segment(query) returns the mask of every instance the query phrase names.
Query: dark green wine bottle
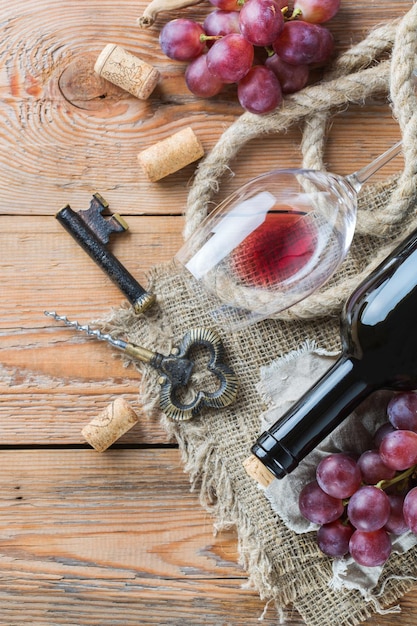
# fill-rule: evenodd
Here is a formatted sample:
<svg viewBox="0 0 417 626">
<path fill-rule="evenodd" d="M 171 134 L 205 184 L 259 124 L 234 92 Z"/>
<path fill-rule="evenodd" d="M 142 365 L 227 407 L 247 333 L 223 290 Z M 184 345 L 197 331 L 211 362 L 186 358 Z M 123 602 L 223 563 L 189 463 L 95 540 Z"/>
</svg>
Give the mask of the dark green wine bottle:
<svg viewBox="0 0 417 626">
<path fill-rule="evenodd" d="M 352 294 L 344 307 L 341 318 L 342 355 L 329 371 L 279 420 L 267 431 L 260 436 L 252 448 L 252 452 L 276 477 L 281 478 L 292 471 L 306 455 L 310 452 L 368 396 L 378 388 L 399 391 L 417 389 L 417 229 L 388 256 Z"/>
</svg>

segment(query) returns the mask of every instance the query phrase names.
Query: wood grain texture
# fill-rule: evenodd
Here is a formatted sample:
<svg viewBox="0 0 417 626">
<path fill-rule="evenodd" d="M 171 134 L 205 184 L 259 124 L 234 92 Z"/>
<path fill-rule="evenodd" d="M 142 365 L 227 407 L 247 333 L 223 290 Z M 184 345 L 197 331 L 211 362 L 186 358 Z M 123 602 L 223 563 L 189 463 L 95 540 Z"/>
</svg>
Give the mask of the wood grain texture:
<svg viewBox="0 0 417 626">
<path fill-rule="evenodd" d="M 17 616 L 31 613 L 30 624 L 179 624 L 182 619 L 191 624 L 241 624 L 250 610 L 254 622 L 264 608 L 254 592 L 239 589 L 245 580 L 244 571 L 236 565 L 237 556 L 234 532 L 226 531 L 214 536 L 211 517 L 200 508 L 196 494 L 191 494 L 185 482 L 177 450 L 112 450 L 101 456 L 94 451 L 51 450 L 44 451 L 14 451 L 1 453 L 2 478 L 0 485 L 0 530 L 2 541 L 0 564 L 0 600 L 2 604 L 0 623 L 10 625 Z M 237 592 L 246 606 L 240 606 L 233 597 Z M 22 590 L 24 594 L 25 613 L 21 612 Z"/>
<path fill-rule="evenodd" d="M 236 538 L 232 530 L 224 530 L 214 535 L 211 516 L 200 507 L 196 494 L 190 493 L 176 450 L 111 450 L 102 455 L 89 451 L 56 450 L 52 447 L 48 450 L 24 450 L 2 451 L 0 458 L 0 519 L 1 546 L 0 567 L 0 623 L 9 626 L 24 623 L 27 617 L 34 626 L 86 624 L 115 626 L 139 624 L 179 626 L 184 623 L 192 625 L 233 626 L 256 624 L 264 609 L 264 604 L 253 590 L 244 589 L 245 573 L 237 564 Z M 397 626 L 412 626 L 413 596 L 411 592 L 404 600 L 406 611 L 394 617 Z M 392 616 L 380 616 L 368 623 L 380 626 L 391 626 Z M 267 612 L 262 623 L 271 626 L 277 623 L 272 606 Z M 290 612 L 286 626 L 298 626 L 303 623 Z"/>
<path fill-rule="evenodd" d="M 240 567 L 234 529 L 213 534 L 213 518 L 203 510 L 182 469 L 179 453 L 156 419 L 146 418 L 136 400 L 141 371 L 133 366 L 127 367 L 108 347 L 52 322 L 43 315 L 43 310 L 55 310 L 85 324 L 106 316 L 125 299 L 53 218 L 66 203 L 77 211 L 88 207 L 92 193 L 98 191 L 129 224 L 129 232 L 113 238 L 109 248 L 144 285 L 152 265 L 170 260 L 180 245 L 187 194 L 195 169 L 194 164 L 156 183 L 148 182 L 137 161 L 138 152 L 190 125 L 208 152 L 241 112 L 232 86 L 208 102 L 193 98 L 184 85 L 184 65 L 164 58 L 157 43 L 160 28 L 178 13 L 161 14 L 153 28 L 141 30 L 135 25 L 145 6 L 144 0 L 16 0 L 0 5 L 0 258 L 1 262 L 0 305 L 0 624 L 6 626 L 47 626 L 186 625 L 239 626 L 257 624 L 265 606 L 255 591 L 244 588 L 246 574 Z M 328 168 L 345 175 L 366 164 L 400 137 L 389 106 L 377 98 L 363 106 L 351 107 L 334 118 L 326 151 Z M 219 201 L 248 179 L 274 167 L 300 165 L 300 130 L 296 126 L 281 136 L 266 136 L 250 142 L 233 161 L 216 197 Z M 149 99 L 143 102 L 95 75 L 92 66 L 106 43 L 117 43 L 156 67 L 162 78 Z M 408 11 L 411 1 L 359 3 L 355 0 L 342 0 L 341 11 L 331 25 L 339 52 L 360 40 L 371 27 Z M 80 430 L 104 408 L 120 395 L 130 401 L 140 417 L 138 424 L 102 455 L 86 445 Z M 410 626 L 417 620 L 416 594 L 410 593 L 401 600 L 402 613 L 394 617 L 398 626 Z M 206 3 L 181 11 L 181 15 L 202 20 L 212 7 Z M 371 626 L 390 626 L 392 615 L 371 618 Z M 266 626 L 278 623 L 273 606 L 269 607 L 263 621 Z M 296 612 L 288 613 L 287 626 L 303 626 Z M 397 159 L 379 175 L 387 175 L 402 167 Z"/>
<path fill-rule="evenodd" d="M 125 213 L 181 213 L 186 197 L 186 187 L 194 171 L 193 165 L 157 185 L 148 182 L 137 164 L 138 152 L 181 129 L 186 120 L 200 138 L 206 151 L 212 147 L 222 132 L 241 113 L 232 87 L 209 101 L 196 100 L 186 89 L 183 78 L 184 64 L 166 60 L 156 44 L 159 30 L 173 14 L 163 13 L 153 28 L 145 30 L 136 27 L 136 19 L 144 4 L 123 1 L 122 6 L 109 0 L 102 2 L 28 1 L 21 0 L 3 9 L 3 22 L 7 24 L 0 46 L 0 52 L 5 60 L 0 77 L 0 92 L 2 96 L 3 138 L 5 145 L 13 146 L 13 160 L 6 151 L 0 157 L 2 172 L 0 187 L 3 202 L 9 213 L 50 214 L 67 202 L 82 206 L 92 191 L 100 190 L 110 203 Z M 154 65 L 161 73 L 160 83 L 148 101 L 141 101 L 93 75 L 93 65 L 104 44 L 114 41 Z M 398 132 L 388 107 L 381 105 L 373 116 L 385 133 L 359 133 L 360 143 L 354 142 L 355 150 L 342 150 L 341 146 L 349 147 L 354 136 L 351 117 L 348 113 L 344 140 L 336 135 L 337 149 L 330 154 L 332 166 L 342 173 L 358 166 L 363 151 L 365 160 L 386 146 Z M 352 42 L 360 40 L 370 26 L 405 12 L 409 2 L 395 2 L 395 8 L 381 1 L 364 6 L 351 0 L 344 0 L 340 13 L 332 26 L 338 50 L 346 49 Z M 293 129 L 288 136 L 262 138 L 253 142 L 234 166 L 243 178 L 263 172 L 264 165 L 299 164 L 298 131 Z M 202 19 L 209 8 L 204 4 L 184 10 L 183 14 Z M 364 120 L 359 117 L 356 128 L 363 128 Z"/>
</svg>

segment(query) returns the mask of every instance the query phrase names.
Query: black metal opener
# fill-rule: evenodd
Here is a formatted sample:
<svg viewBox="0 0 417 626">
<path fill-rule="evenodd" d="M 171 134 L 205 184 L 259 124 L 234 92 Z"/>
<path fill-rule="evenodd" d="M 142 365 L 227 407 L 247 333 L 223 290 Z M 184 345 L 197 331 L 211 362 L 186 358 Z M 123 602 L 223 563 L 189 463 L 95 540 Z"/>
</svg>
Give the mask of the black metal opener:
<svg viewBox="0 0 417 626">
<path fill-rule="evenodd" d="M 92 329 L 87 325 L 81 325 L 76 321 L 71 321 L 65 316 L 61 316 L 54 312 L 45 311 L 45 315 L 49 316 L 77 330 L 104 341 L 134 358 L 155 368 L 160 374 L 159 382 L 161 386 L 160 395 L 160 408 L 168 417 L 176 421 L 184 421 L 190 419 L 200 412 L 203 407 L 223 408 L 231 404 L 236 398 L 238 387 L 238 382 L 234 371 L 223 362 L 224 350 L 221 339 L 213 330 L 206 328 L 193 328 L 185 334 L 178 348 L 175 348 L 169 356 L 165 356 L 121 339 L 117 339 L 96 329 Z M 190 351 L 199 346 L 205 347 L 210 353 L 207 369 L 219 380 L 219 386 L 213 391 L 205 391 L 199 390 L 194 393 L 191 402 L 181 402 L 180 393 L 189 383 L 194 367 L 194 363 L 190 358 Z"/>
<path fill-rule="evenodd" d="M 120 289 L 133 306 L 136 313 L 141 313 L 151 306 L 155 300 L 155 295 L 147 291 L 138 282 L 115 256 L 106 248 L 111 234 L 123 232 L 128 229 L 128 225 L 118 213 L 106 218 L 102 215 L 102 211 L 108 208 L 108 204 L 99 193 L 94 193 L 89 209 L 74 212 L 68 204 L 56 214 L 56 218 L 75 240 Z"/>
</svg>

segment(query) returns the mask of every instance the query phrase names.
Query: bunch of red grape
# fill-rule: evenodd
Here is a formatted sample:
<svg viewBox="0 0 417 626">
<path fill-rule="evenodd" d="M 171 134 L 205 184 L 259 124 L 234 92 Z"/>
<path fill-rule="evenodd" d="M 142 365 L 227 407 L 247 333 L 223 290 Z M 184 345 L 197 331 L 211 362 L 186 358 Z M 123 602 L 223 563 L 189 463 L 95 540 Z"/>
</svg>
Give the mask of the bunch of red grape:
<svg viewBox="0 0 417 626">
<path fill-rule="evenodd" d="M 310 521 L 320 525 L 317 535 L 318 546 L 326 554 L 333 557 L 341 557 L 349 554 L 358 564 L 371 567 L 383 565 L 390 556 L 392 548 L 391 539 L 392 535 L 398 536 L 410 530 L 417 535 L 417 392 L 404 392 L 393 396 L 387 407 L 388 420 L 379 428 L 374 437 L 374 449 L 367 450 L 358 457 L 343 453 L 332 454 L 321 460 L 316 469 L 316 479 L 305 486 L 299 495 L 299 508 L 302 515 Z"/>
<path fill-rule="evenodd" d="M 178 18 L 166 23 L 160 34 L 160 45 L 165 55 L 172 59 L 189 63 L 185 73 L 185 81 L 190 91 L 200 97 L 210 97 L 219 93 L 225 84 L 237 83 L 237 96 L 242 107 L 254 113 L 263 114 L 273 110 L 281 104 L 283 94 L 296 92 L 307 84 L 311 66 L 323 66 L 330 58 L 334 49 L 334 40 L 330 31 L 320 24 L 331 19 L 339 10 L 340 0 L 295 0 L 293 13 L 287 18 L 288 8 L 285 0 L 209 0 L 217 8 L 209 14 L 202 25 L 192 19 Z"/>
</svg>

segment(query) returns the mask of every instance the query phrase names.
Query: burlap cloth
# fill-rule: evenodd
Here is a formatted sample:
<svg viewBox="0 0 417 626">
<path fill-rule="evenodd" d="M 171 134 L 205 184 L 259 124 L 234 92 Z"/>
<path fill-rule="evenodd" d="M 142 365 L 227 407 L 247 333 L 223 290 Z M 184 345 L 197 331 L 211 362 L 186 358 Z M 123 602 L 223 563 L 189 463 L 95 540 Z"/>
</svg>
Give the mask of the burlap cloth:
<svg viewBox="0 0 417 626">
<path fill-rule="evenodd" d="M 417 7 L 413 5 L 408 14 L 371 32 L 368 37 L 341 57 L 320 84 L 288 97 L 279 111 L 266 116 L 256 116 L 246 113 L 227 130 L 212 151 L 200 165 L 190 192 L 186 215 L 186 236 L 193 232 L 205 215 L 230 161 L 247 141 L 264 133 L 279 132 L 295 122 L 304 126 L 302 149 L 305 166 L 323 168 L 322 158 L 326 125 L 329 116 L 352 102 L 361 103 L 374 94 L 385 94 L 398 121 L 404 144 L 404 168 L 398 176 L 376 186 L 366 186 L 361 194 L 357 229 L 349 256 L 336 276 L 318 293 L 273 320 L 267 320 L 233 334 L 217 326 L 210 314 L 213 303 L 191 276 L 172 263 L 154 268 L 149 278 L 151 288 L 157 296 L 157 306 L 139 317 L 127 305 L 112 313 L 106 329 L 163 353 L 179 342 L 187 329 L 197 326 L 209 326 L 218 331 L 224 341 L 227 358 L 241 381 L 237 400 L 225 410 L 209 409 L 190 422 L 174 423 L 157 414 L 158 386 L 156 373 L 144 366 L 140 401 L 152 420 L 160 417 L 169 434 L 178 441 L 185 469 L 189 473 L 193 487 L 199 490 L 202 505 L 214 513 L 216 528 L 232 525 L 237 529 L 241 561 L 248 574 L 249 582 L 270 605 L 275 604 L 278 611 L 277 622 L 285 617 L 285 608 L 291 603 L 309 626 L 351 626 L 361 623 L 375 612 L 391 605 L 410 588 L 417 573 L 417 553 L 413 547 L 405 555 L 391 555 L 376 584 L 373 595 L 378 598 L 378 606 L 355 589 L 334 589 L 328 584 L 332 577 L 332 560 L 323 555 L 316 546 L 314 533 L 297 534 L 284 523 L 256 482 L 247 475 L 242 465 L 261 430 L 260 416 L 266 409 L 258 389 L 261 367 L 309 342 L 332 353 L 339 350 L 339 311 L 348 294 L 417 222 L 414 206 L 416 185 L 417 107 L 413 81 L 417 47 Z"/>
</svg>

